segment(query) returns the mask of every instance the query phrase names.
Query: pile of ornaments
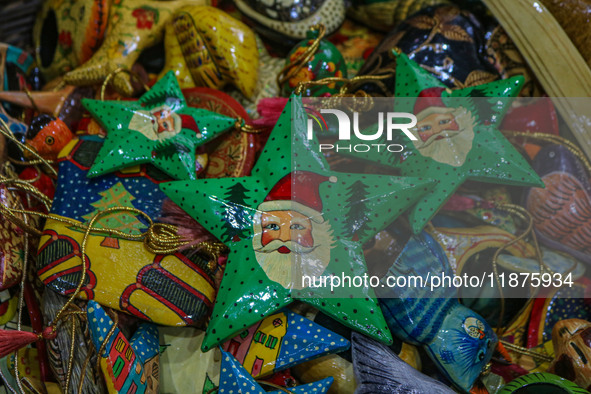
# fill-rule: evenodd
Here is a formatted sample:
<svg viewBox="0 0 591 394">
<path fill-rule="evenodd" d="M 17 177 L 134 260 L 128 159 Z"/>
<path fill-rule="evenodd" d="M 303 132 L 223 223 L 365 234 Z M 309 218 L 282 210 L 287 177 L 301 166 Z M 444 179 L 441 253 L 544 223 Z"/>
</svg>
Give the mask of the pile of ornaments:
<svg viewBox="0 0 591 394">
<path fill-rule="evenodd" d="M 509 35 L 481 2 L 465 0 L 262 0 L 43 0 L 36 11 L 31 43 L 0 44 L 0 369 L 1 393 L 482 393 L 586 393 L 591 386 L 591 305 L 588 301 L 586 265 L 591 263 L 591 166 Z M 399 154 L 321 152 L 319 143 L 341 144 L 329 130 L 306 139 L 309 110 L 307 98 L 411 98 L 409 110 L 417 115 L 416 141 Z M 387 287 L 387 278 L 490 273 L 491 285 L 459 292 L 454 288 Z M 538 286 L 529 294 L 513 297 L 491 281 L 523 274 L 539 278 L 544 272 L 564 278 L 564 286 Z M 379 285 L 335 288 L 307 285 L 302 276 L 351 278 L 369 275 L 377 277 Z M 484 110 L 470 100 L 462 115 L 450 103 L 463 97 L 497 103 Z M 33 18 L 13 7 L 5 18 Z M 470 132 L 468 144 L 452 136 Z M 312 264 L 292 264 L 309 258 Z"/>
</svg>

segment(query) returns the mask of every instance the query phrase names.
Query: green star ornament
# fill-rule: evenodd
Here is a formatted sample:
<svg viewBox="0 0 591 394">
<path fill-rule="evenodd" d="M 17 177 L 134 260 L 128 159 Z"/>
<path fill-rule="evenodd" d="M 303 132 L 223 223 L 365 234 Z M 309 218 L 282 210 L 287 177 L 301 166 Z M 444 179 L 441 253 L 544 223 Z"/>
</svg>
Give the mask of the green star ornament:
<svg viewBox="0 0 591 394">
<path fill-rule="evenodd" d="M 195 170 L 195 151 L 197 147 L 211 140 L 232 127 L 236 123 L 235 119 L 202 109 L 194 108 L 188 106 L 173 72 L 171 70 L 137 101 L 104 101 L 88 99 L 82 99 L 83 105 L 107 132 L 105 141 L 88 173 L 88 177 L 94 177 L 136 165 L 150 163 L 174 179 L 196 179 Z"/>
<path fill-rule="evenodd" d="M 408 129 L 417 139 L 413 141 L 402 133 L 395 134 L 394 141 L 377 141 L 389 143 L 395 142 L 405 147 L 400 154 L 377 154 L 356 153 L 354 157 L 364 159 L 400 169 L 400 175 L 436 180 L 437 184 L 430 192 L 426 193 L 410 211 L 409 217 L 413 233 L 418 234 L 465 180 L 473 180 L 491 183 L 524 186 L 543 187 L 543 183 L 527 162 L 497 129 L 513 98 L 517 96 L 523 84 L 523 78 L 519 76 L 463 89 L 449 90 L 432 75 L 405 55 L 395 53 L 397 58 L 395 111 L 413 113 L 418 121 L 415 127 Z"/>
<path fill-rule="evenodd" d="M 320 278 L 333 274 L 347 284 L 347 278 L 362 277 L 367 274 L 362 245 L 394 220 L 433 186 L 433 181 L 387 176 L 333 173 L 318 148 L 316 139 L 308 141 L 302 133 L 306 130 L 307 116 L 300 97 L 292 96 L 280 117 L 250 177 L 207 179 L 186 182 L 180 181 L 161 184 L 161 190 L 231 249 L 212 315 L 202 347 L 204 351 L 234 336 L 297 299 L 314 306 L 343 324 L 385 343 L 391 342 L 392 338 L 369 283 L 367 287 L 343 286 L 331 289 L 330 284 L 313 287 L 301 277 L 306 276 Z"/>
</svg>

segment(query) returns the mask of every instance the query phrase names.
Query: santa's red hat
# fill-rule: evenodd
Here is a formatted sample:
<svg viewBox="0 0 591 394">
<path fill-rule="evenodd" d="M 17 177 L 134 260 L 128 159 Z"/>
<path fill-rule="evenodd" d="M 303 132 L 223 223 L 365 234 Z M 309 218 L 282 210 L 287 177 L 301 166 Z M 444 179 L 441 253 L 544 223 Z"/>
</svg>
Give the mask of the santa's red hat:
<svg viewBox="0 0 591 394">
<path fill-rule="evenodd" d="M 323 209 L 323 205 L 319 190 L 320 184 L 327 181 L 332 183 L 336 182 L 336 177 L 332 176 L 330 177 L 306 171 L 294 171 L 284 177 L 274 186 L 265 199 L 259 206 L 259 210 L 263 211 L 286 210 L 294 210 L 304 215 L 317 222 L 325 221 L 322 216 Z"/>
<path fill-rule="evenodd" d="M 431 87 L 433 88 L 428 88 L 421 91 L 415 103 L 414 110 L 414 115 L 418 116 L 420 113 L 423 118 L 433 113 L 450 112 L 449 108 L 445 105 L 441 97 L 442 93 L 445 89 L 440 87 Z"/>
</svg>

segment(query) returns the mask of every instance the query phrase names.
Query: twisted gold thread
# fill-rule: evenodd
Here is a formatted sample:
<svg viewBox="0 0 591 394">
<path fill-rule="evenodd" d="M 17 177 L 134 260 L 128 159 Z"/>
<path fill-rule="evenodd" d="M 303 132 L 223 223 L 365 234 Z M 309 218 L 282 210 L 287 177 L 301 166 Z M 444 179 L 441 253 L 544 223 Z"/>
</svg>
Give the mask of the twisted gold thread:
<svg viewBox="0 0 591 394">
<path fill-rule="evenodd" d="M 50 163 L 50 161 L 45 159 L 38 154 L 35 150 L 17 140 L 4 120 L 0 117 L 0 133 L 17 145 L 21 150 L 25 151 L 25 150 L 35 157 L 37 160 L 25 162 L 19 162 L 9 158 L 9 162 L 10 161 L 16 164 L 23 165 L 31 165 L 44 164 L 48 170 L 53 175 L 57 177 L 57 172 Z"/>
<path fill-rule="evenodd" d="M 318 30 L 318 36 L 306 50 L 293 61 L 284 66 L 277 76 L 276 81 L 278 86 L 280 87 L 287 81 L 297 74 L 312 58 L 318 50 L 321 42 L 326 33 L 326 27 L 322 24 L 318 24 L 310 27 L 310 30 Z"/>
</svg>

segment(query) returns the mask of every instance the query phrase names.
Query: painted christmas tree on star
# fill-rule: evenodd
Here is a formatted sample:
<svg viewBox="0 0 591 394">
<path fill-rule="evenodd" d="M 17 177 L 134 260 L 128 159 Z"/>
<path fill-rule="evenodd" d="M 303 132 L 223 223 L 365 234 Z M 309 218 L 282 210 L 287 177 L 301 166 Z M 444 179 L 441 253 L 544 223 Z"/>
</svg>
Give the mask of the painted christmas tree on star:
<svg viewBox="0 0 591 394">
<path fill-rule="evenodd" d="M 136 198 L 125 189 L 121 182 L 118 182 L 109 189 L 98 194 L 103 198 L 90 204 L 97 209 L 96 210 L 82 217 L 89 222 L 97 213 L 107 209 L 117 207 L 125 207 L 134 208 L 131 202 Z M 142 232 L 140 231 L 148 227 L 130 213 L 124 212 L 110 214 L 100 219 L 94 224 L 95 227 L 113 229 L 132 234 Z"/>
</svg>

